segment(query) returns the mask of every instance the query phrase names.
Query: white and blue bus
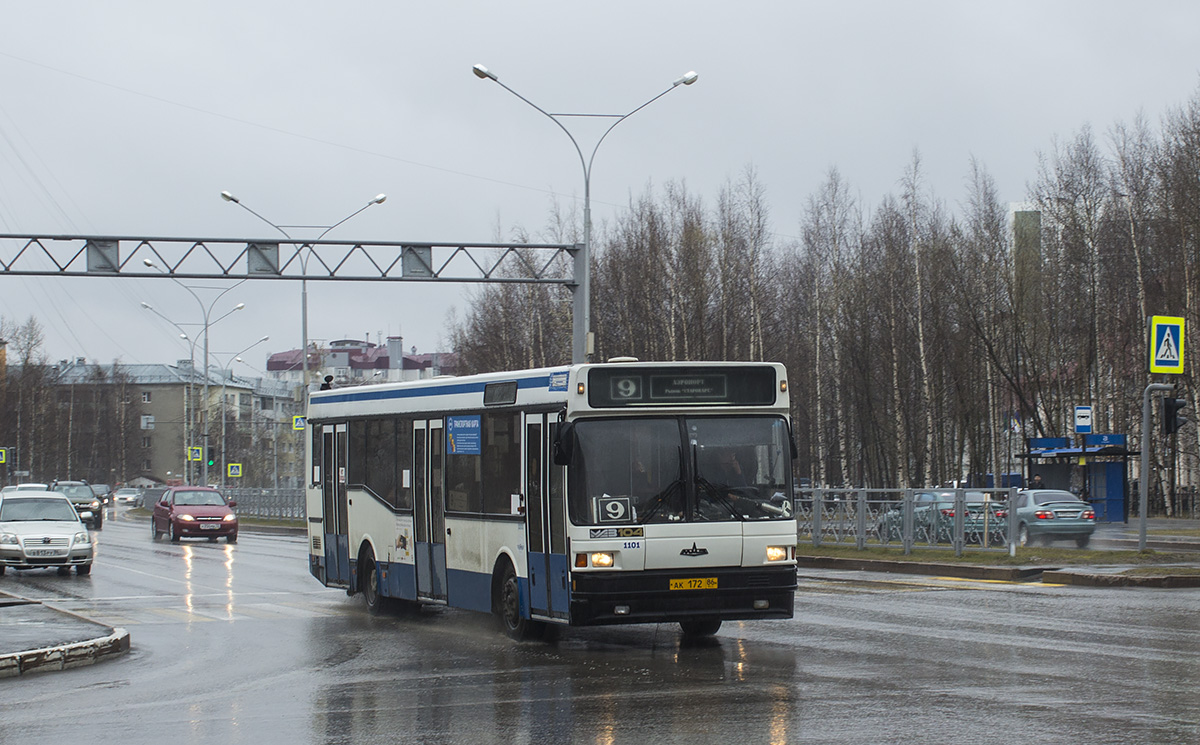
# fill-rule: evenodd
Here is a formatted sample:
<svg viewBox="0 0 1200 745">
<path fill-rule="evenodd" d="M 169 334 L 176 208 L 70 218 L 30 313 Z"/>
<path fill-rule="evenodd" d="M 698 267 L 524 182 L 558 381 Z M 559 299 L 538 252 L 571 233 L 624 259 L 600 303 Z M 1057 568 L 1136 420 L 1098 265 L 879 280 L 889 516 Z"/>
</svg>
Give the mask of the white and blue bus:
<svg viewBox="0 0 1200 745">
<path fill-rule="evenodd" d="M 773 363 L 685 362 L 659 363 L 624 361 L 335 389 L 311 393 L 307 415 L 310 474 L 307 501 L 311 574 L 326 585 L 362 594 L 370 611 L 399 602 L 437 604 L 497 614 L 513 638 L 537 637 L 549 626 L 678 622 L 687 635 L 713 634 L 726 619 L 791 618 L 794 603 L 796 527 L 792 499 L 792 442 L 785 368 Z"/>
</svg>

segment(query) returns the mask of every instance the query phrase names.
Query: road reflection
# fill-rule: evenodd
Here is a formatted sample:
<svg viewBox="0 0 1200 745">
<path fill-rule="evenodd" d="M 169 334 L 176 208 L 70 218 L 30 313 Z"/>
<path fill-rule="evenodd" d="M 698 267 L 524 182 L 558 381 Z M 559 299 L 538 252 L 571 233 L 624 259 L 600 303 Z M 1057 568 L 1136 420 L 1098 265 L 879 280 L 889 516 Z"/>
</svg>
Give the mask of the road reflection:
<svg viewBox="0 0 1200 745">
<path fill-rule="evenodd" d="M 364 648 L 357 662 L 371 668 L 366 681 L 361 674 L 342 675 L 315 690 L 313 732 L 322 733 L 332 742 L 365 742 L 385 736 L 396 741 L 463 743 L 495 742 L 512 743 L 570 742 L 609 745 L 625 742 L 707 742 L 724 739 L 784 744 L 795 739 L 797 654 L 789 648 L 726 637 L 687 641 L 669 626 L 568 630 L 562 640 L 543 644 L 516 644 L 492 630 L 479 629 L 479 638 L 465 640 L 457 619 L 445 619 L 446 633 L 440 636 L 431 625 L 401 623 L 379 643 L 395 645 L 392 650 Z"/>
<path fill-rule="evenodd" d="M 189 624 L 195 617 L 205 620 L 210 620 L 215 617 L 221 620 L 233 620 L 235 611 L 234 570 L 236 552 L 233 545 L 226 544 L 218 548 L 222 551 L 221 565 L 224 576 L 220 579 L 222 590 L 217 596 L 223 596 L 224 605 L 221 611 L 217 611 L 212 604 L 206 604 L 206 612 L 200 613 L 197 604 L 198 598 L 210 598 L 215 595 L 211 591 L 211 578 L 202 577 L 199 570 L 209 556 L 198 552 L 217 549 L 217 546 L 204 546 L 198 550 L 195 546 L 188 544 L 180 544 L 184 568 L 184 604 L 189 617 Z"/>
<path fill-rule="evenodd" d="M 194 567 L 194 550 L 192 546 L 188 545 L 182 545 L 182 552 L 185 569 L 184 578 L 185 588 L 184 601 L 186 609 L 190 617 L 195 611 L 195 604 L 194 606 L 195 595 L 193 579 Z"/>
</svg>

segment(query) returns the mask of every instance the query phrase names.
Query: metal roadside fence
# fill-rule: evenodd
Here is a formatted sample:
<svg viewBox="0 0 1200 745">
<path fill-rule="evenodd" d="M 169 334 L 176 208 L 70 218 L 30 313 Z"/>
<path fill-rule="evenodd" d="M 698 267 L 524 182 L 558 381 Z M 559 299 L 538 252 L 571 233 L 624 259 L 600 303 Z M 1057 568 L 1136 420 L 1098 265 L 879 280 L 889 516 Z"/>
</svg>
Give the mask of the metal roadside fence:
<svg viewBox="0 0 1200 745">
<path fill-rule="evenodd" d="M 283 489 L 243 488 L 226 488 L 221 491 L 227 498 L 237 502 L 236 512 L 241 516 L 245 516 L 276 519 L 290 519 L 303 520 L 305 516 L 305 496 L 302 488 Z"/>
<path fill-rule="evenodd" d="M 1015 521 L 1009 520 L 1009 506 L 1016 494 L 1016 488 L 993 489 L 938 488 L 920 489 L 816 489 L 804 489 L 796 496 L 795 511 L 798 523 L 798 542 L 818 547 L 825 545 L 852 545 L 861 551 L 869 547 L 894 547 L 908 554 L 915 548 L 951 549 L 959 557 L 965 550 L 1008 551 L 1015 546 Z"/>
</svg>

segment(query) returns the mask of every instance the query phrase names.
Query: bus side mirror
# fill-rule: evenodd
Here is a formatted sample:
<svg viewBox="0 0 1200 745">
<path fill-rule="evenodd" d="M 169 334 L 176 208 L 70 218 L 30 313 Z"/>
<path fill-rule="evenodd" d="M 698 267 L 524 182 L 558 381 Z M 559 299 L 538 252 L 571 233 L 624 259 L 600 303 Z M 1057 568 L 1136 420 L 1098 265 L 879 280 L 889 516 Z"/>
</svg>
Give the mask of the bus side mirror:
<svg viewBox="0 0 1200 745">
<path fill-rule="evenodd" d="M 558 433 L 552 448 L 552 460 L 555 465 L 563 466 L 570 465 L 576 442 L 573 423 L 568 423 L 561 425 L 558 429 Z"/>
</svg>

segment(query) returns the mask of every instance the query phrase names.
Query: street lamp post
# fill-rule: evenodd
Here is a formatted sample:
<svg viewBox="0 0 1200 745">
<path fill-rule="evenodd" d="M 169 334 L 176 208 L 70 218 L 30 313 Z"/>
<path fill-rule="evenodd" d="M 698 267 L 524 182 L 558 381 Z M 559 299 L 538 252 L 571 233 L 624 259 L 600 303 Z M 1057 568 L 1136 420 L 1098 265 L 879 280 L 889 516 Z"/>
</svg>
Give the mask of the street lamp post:
<svg viewBox="0 0 1200 745">
<path fill-rule="evenodd" d="M 593 162 L 600 145 L 608 135 L 618 124 L 681 85 L 692 85 L 698 78 L 697 72 L 690 71 L 672 82 L 670 87 L 625 114 L 593 114 L 549 113 L 500 81 L 497 75 L 481 64 L 475 64 L 472 72 L 480 79 L 491 80 L 553 121 L 569 137 L 579 156 L 584 176 L 584 240 L 581 251 L 576 254 L 573 274 L 578 285 L 574 292 L 572 348 L 572 363 L 584 363 L 592 351 L 590 342 L 590 259 L 591 239 L 590 180 Z M 567 117 L 586 117 L 615 119 L 600 137 L 587 159 L 575 138 L 560 119 Z"/>
<path fill-rule="evenodd" d="M 242 280 L 221 291 L 207 307 L 199 296 L 187 285 L 171 277 L 173 281 L 188 292 L 197 302 L 201 309 L 203 318 L 203 352 L 204 366 L 203 389 L 203 406 L 201 410 L 201 428 L 204 441 L 203 445 L 205 456 L 202 461 L 202 477 L 203 485 L 208 485 L 208 453 L 209 449 L 208 434 L 209 380 L 208 370 L 209 352 L 209 330 L 211 326 L 235 312 L 241 310 L 245 307 L 245 303 L 239 303 L 233 308 L 217 318 L 210 320 L 211 313 L 217 302 L 225 294 L 247 280 Z M 151 259 L 147 258 L 142 261 L 147 267 L 159 269 Z"/>
<path fill-rule="evenodd" d="M 181 326 L 164 315 L 147 303 L 143 301 L 140 306 L 176 328 L 180 333 L 180 338 L 189 343 L 189 369 L 186 388 L 184 396 L 184 437 L 185 453 L 184 468 L 186 481 L 191 484 L 192 474 L 190 457 L 193 441 L 193 427 L 192 419 L 194 412 L 194 393 L 193 389 L 195 368 L 194 361 L 195 343 Z"/>
<path fill-rule="evenodd" d="M 227 443 L 226 414 L 227 403 L 226 394 L 226 384 L 230 376 L 233 361 L 242 362 L 241 355 L 255 346 L 269 340 L 269 336 L 264 336 L 233 355 L 226 355 L 227 364 L 220 367 L 222 376 L 221 401 L 221 446 L 222 461 L 221 486 L 225 489 L 228 470 L 226 454 Z M 214 353 L 213 356 L 220 365 L 220 353 Z"/>
<path fill-rule="evenodd" d="M 302 352 L 302 385 L 304 396 L 303 403 L 306 411 L 309 391 L 309 364 L 307 318 L 307 261 L 309 256 L 302 251 L 306 246 L 311 250 L 312 244 L 320 240 L 332 230 L 351 219 L 375 204 L 382 204 L 387 198 L 385 194 L 380 193 L 370 200 L 364 205 L 344 218 L 333 224 L 325 227 L 322 233 L 311 243 L 303 245 L 297 244 L 296 251 L 301 263 L 301 284 L 302 294 L 301 298 Z M 310 227 L 321 227 L 319 226 L 282 226 L 274 223 L 244 204 L 234 195 L 228 191 L 221 191 L 221 198 L 238 205 L 257 218 L 281 233 L 290 241 L 294 240 L 285 228 Z"/>
</svg>

